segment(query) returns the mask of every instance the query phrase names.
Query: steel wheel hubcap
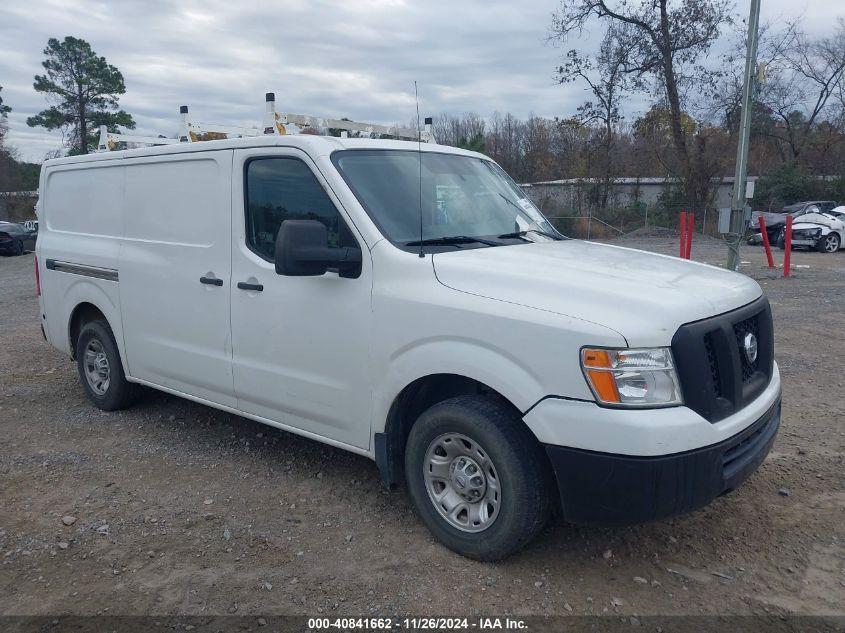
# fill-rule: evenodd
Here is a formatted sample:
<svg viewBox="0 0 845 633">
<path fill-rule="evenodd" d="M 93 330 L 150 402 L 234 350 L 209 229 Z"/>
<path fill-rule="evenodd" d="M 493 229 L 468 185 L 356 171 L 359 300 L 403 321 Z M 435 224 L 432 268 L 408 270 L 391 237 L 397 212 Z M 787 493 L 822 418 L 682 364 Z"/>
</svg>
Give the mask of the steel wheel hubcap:
<svg viewBox="0 0 845 633">
<path fill-rule="evenodd" d="M 448 433 L 435 438 L 427 449 L 423 466 L 425 486 L 430 499 L 440 515 L 453 527 L 466 532 L 480 532 L 490 527 L 498 515 L 501 503 L 500 481 L 494 465 L 488 454 L 477 442 L 462 434 Z"/>
<path fill-rule="evenodd" d="M 96 339 L 92 339 L 87 345 L 84 354 L 84 373 L 89 386 L 96 394 L 103 395 L 107 392 L 110 381 L 110 369 L 108 359 L 101 342 Z"/>
</svg>

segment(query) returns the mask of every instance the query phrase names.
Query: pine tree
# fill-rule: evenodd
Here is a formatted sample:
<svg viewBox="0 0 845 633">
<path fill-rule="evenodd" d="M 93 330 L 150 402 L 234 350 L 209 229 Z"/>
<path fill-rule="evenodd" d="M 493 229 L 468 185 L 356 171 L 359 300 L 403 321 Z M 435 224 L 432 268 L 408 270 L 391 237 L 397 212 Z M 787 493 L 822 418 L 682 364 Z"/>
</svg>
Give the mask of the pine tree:
<svg viewBox="0 0 845 633">
<path fill-rule="evenodd" d="M 71 154 L 84 154 L 88 152 L 89 146 L 96 143 L 95 138 L 98 126 L 105 125 L 115 133 L 118 125 L 131 129 L 135 126 L 133 118 L 127 112 L 118 109 L 118 96 L 126 92 L 123 77 L 119 70 L 93 51 L 89 43 L 81 39 L 68 36 L 62 42 L 52 37 L 43 52 L 46 58 L 42 63 L 47 74 L 35 76 L 34 89 L 47 95 L 49 100 L 56 103 L 35 116 L 27 118 L 27 124 L 32 127 L 40 126 L 50 130 L 71 128 L 68 140 Z"/>
</svg>

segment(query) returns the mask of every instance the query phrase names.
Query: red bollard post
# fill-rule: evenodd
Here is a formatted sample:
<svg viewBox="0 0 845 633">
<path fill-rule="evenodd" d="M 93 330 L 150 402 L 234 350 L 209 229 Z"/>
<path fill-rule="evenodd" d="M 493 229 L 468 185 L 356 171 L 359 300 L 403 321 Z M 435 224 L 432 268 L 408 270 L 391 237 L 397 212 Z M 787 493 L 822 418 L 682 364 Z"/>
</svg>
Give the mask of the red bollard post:
<svg viewBox="0 0 845 633">
<path fill-rule="evenodd" d="M 766 229 L 764 217 L 761 214 L 758 218 L 758 223 L 760 228 L 762 240 L 767 258 L 769 268 L 774 268 L 774 263 L 769 240 L 768 235 Z"/>
<path fill-rule="evenodd" d="M 687 238 L 685 258 L 689 260 L 691 257 L 691 250 L 695 225 L 695 215 L 692 211 L 687 214 L 688 227 L 687 230 Z"/>
<path fill-rule="evenodd" d="M 791 215 L 787 215 L 786 220 L 784 242 L 785 251 L 784 256 L 784 277 L 790 277 L 790 271 L 791 247 L 793 218 Z"/>
<path fill-rule="evenodd" d="M 686 212 L 681 210 L 680 215 L 679 231 L 680 235 L 680 251 L 679 255 L 681 258 L 685 258 L 686 250 L 686 231 L 687 227 L 686 220 Z"/>
</svg>

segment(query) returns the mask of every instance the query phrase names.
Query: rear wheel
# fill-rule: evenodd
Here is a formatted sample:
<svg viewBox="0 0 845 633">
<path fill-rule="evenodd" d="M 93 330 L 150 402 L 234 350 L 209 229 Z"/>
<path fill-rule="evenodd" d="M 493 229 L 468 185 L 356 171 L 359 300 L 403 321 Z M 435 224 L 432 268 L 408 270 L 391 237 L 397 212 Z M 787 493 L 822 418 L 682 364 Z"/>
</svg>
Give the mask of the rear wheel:
<svg viewBox="0 0 845 633">
<path fill-rule="evenodd" d="M 411 499 L 419 516 L 436 538 L 449 548 L 467 557 L 488 561 L 502 559 L 526 545 L 541 530 L 550 513 L 551 473 L 543 449 L 515 412 L 499 400 L 483 396 L 459 396 L 433 406 L 422 414 L 412 428 L 406 444 L 406 477 Z"/>
<path fill-rule="evenodd" d="M 816 244 L 816 248 L 819 252 L 826 253 L 833 253 L 839 250 L 841 242 L 839 235 L 836 233 L 832 232 L 827 235 L 820 238 Z"/>
<path fill-rule="evenodd" d="M 103 320 L 94 320 L 84 325 L 76 342 L 76 356 L 79 378 L 89 400 L 99 409 L 109 411 L 125 408 L 134 403 L 140 391 L 140 387 L 126 380 L 117 348 L 112 332 L 107 322 Z"/>
</svg>

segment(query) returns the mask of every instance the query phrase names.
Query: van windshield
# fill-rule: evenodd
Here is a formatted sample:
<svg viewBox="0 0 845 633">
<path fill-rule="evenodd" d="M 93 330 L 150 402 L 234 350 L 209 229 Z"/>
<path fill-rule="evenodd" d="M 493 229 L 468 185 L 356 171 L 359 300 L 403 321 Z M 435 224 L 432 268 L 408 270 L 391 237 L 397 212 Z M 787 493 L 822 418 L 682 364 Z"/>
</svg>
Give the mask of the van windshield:
<svg viewBox="0 0 845 633">
<path fill-rule="evenodd" d="M 560 234 L 498 165 L 489 160 L 468 156 L 408 150 L 355 150 L 336 151 L 332 156 L 333 162 L 362 205 L 385 236 L 400 247 L 419 247 L 421 240 L 423 246 L 454 248 L 502 245 L 563 239 Z"/>
</svg>

